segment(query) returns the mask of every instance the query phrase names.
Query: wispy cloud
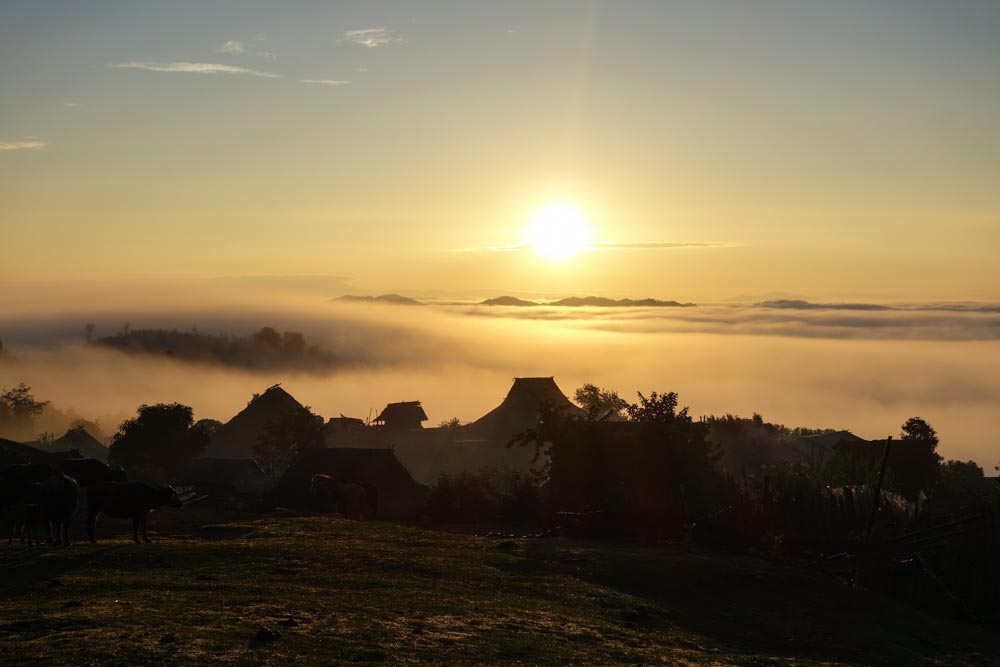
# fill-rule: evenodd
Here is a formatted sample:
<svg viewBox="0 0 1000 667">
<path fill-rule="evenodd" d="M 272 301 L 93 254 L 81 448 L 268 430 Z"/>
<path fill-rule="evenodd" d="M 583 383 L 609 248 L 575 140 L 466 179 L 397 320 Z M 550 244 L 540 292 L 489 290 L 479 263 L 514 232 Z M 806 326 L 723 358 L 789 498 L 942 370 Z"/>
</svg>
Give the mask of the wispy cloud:
<svg viewBox="0 0 1000 667">
<path fill-rule="evenodd" d="M 530 244 L 526 243 L 519 243 L 501 246 L 492 246 L 470 247 L 452 249 L 452 252 L 463 253 L 488 252 L 505 252 L 522 250 L 530 247 Z"/>
<path fill-rule="evenodd" d="M 731 245 L 731 244 L 723 242 L 598 242 L 587 244 L 589 248 L 597 250 L 608 249 L 659 249 L 692 248 L 723 247 Z"/>
<path fill-rule="evenodd" d="M 63 106 L 70 108 L 78 108 L 82 107 L 82 104 L 77 102 L 65 102 L 64 101 Z"/>
<path fill-rule="evenodd" d="M 348 30 L 344 31 L 343 36 L 339 41 L 345 41 L 370 48 L 387 44 L 399 40 L 392 36 L 392 31 L 381 27 L 371 28 Z"/>
<path fill-rule="evenodd" d="M 217 49 L 215 52 L 233 54 L 240 54 L 246 52 L 246 47 L 244 43 L 236 40 L 229 40 Z"/>
<path fill-rule="evenodd" d="M 280 78 L 282 75 L 245 68 L 220 64 L 208 63 L 178 62 L 160 63 L 144 61 L 132 61 L 125 63 L 110 64 L 109 67 L 127 69 L 139 69 L 157 72 L 211 74 L 233 74 L 272 78 Z"/>
<path fill-rule="evenodd" d="M 47 141 L 34 137 L 25 137 L 17 140 L 5 142 L 0 142 L 0 151 L 35 150 L 44 148 L 49 145 Z"/>
<path fill-rule="evenodd" d="M 732 245 L 724 242 L 592 242 L 584 245 L 583 249 L 592 251 L 607 250 L 624 250 L 700 248 L 726 247 Z M 491 246 L 460 248 L 453 249 L 453 252 L 467 253 L 472 252 L 506 252 L 530 249 L 533 244 L 526 242 L 499 246 Z"/>
<path fill-rule="evenodd" d="M 303 79 L 302 82 L 309 84 L 315 84 L 327 86 L 336 86 L 345 85 L 350 83 L 350 81 L 344 80 L 320 79 Z"/>
<path fill-rule="evenodd" d="M 268 51 L 258 53 L 258 55 L 266 59 L 271 60 L 276 60 L 277 56 L 275 53 Z"/>
</svg>

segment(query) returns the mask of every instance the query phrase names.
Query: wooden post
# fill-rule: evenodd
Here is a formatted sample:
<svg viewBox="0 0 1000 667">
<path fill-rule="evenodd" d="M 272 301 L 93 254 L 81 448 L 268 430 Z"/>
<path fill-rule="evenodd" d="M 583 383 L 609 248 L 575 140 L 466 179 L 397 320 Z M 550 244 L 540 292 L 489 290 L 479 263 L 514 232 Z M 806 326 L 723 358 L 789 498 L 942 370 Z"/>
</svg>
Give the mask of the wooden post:
<svg viewBox="0 0 1000 667">
<path fill-rule="evenodd" d="M 892 441 L 892 435 L 887 438 L 879 473 L 878 481 L 873 502 L 873 506 L 866 530 L 865 543 L 869 543 L 876 513 L 879 507 L 886 469 Z"/>
</svg>

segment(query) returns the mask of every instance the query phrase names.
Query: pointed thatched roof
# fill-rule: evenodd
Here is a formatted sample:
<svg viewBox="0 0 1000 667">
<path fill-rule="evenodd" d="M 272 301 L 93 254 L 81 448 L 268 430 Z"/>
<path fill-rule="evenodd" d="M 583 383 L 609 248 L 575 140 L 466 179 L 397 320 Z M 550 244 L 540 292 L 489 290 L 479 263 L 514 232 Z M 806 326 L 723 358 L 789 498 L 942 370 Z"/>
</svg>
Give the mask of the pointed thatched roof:
<svg viewBox="0 0 1000 667">
<path fill-rule="evenodd" d="M 389 403 L 376 418 L 375 423 L 384 425 L 386 429 L 401 429 L 422 428 L 422 422 L 429 420 L 422 407 L 420 401 Z"/>
<path fill-rule="evenodd" d="M 207 458 L 231 458 L 244 459 L 253 458 L 254 449 L 267 426 L 304 407 L 292 396 L 277 384 L 268 389 L 262 394 L 255 394 L 246 407 L 226 423 L 219 427 L 212 433 L 209 445 L 203 455 Z"/>
<path fill-rule="evenodd" d="M 49 452 L 62 452 L 70 450 L 78 450 L 83 458 L 95 458 L 107 464 L 109 451 L 107 447 L 87 431 L 84 426 L 69 429 L 64 435 L 47 445 L 35 445 L 40 449 Z"/>
<path fill-rule="evenodd" d="M 307 509 L 313 507 L 309 493 L 311 479 L 314 474 L 326 474 L 341 480 L 375 485 L 378 493 L 378 518 L 408 518 L 418 511 L 428 488 L 416 482 L 391 449 L 383 448 L 310 448 L 301 450 L 279 482 L 272 495 L 275 502 L 288 506 Z"/>
<path fill-rule="evenodd" d="M 514 435 L 538 425 L 540 406 L 545 403 L 570 414 L 582 414 L 582 409 L 570 402 L 555 382 L 553 377 L 516 377 L 507 395 L 499 406 L 463 429 L 463 437 L 479 438 L 505 442 Z"/>
</svg>

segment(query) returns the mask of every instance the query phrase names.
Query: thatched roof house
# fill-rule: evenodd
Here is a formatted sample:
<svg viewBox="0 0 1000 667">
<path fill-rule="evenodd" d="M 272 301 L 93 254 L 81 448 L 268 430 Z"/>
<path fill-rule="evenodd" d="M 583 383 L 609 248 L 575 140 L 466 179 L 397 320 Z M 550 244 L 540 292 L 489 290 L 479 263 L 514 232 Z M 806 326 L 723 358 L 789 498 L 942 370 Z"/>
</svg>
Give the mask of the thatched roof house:
<svg viewBox="0 0 1000 667">
<path fill-rule="evenodd" d="M 97 459 L 104 463 L 108 462 L 109 449 L 82 426 L 67 430 L 65 434 L 48 444 L 32 443 L 32 446 L 47 452 L 56 453 L 77 450 L 82 457 Z"/>
<path fill-rule="evenodd" d="M 36 443 L 21 443 L 0 438 L 0 466 L 19 464 L 47 463 L 64 459 L 75 459 L 82 458 L 77 450 L 60 451 L 44 451 L 33 445 Z"/>
<path fill-rule="evenodd" d="M 347 417 L 342 414 L 338 417 L 333 417 L 328 420 L 324 428 L 326 433 L 352 433 L 362 431 L 367 427 L 363 419 Z"/>
<path fill-rule="evenodd" d="M 326 474 L 345 481 L 370 483 L 378 489 L 378 518 L 399 519 L 410 518 L 419 512 L 428 488 L 417 483 L 396 457 L 392 449 L 366 448 L 314 448 L 301 450 L 281 479 L 271 495 L 271 500 L 277 504 L 309 510 L 314 506 L 309 493 L 311 477 L 316 474 Z"/>
<path fill-rule="evenodd" d="M 262 394 L 255 394 L 246 407 L 226 423 L 220 426 L 212 433 L 209 444 L 203 456 L 209 458 L 249 459 L 254 457 L 254 449 L 269 424 L 276 422 L 304 406 L 277 384 L 268 389 Z"/>
<path fill-rule="evenodd" d="M 552 377 L 516 377 L 502 404 L 463 429 L 462 438 L 482 439 L 506 443 L 513 435 L 538 426 L 540 406 L 546 403 L 568 414 L 582 414 L 583 410 L 571 402 L 559 388 Z"/>
<path fill-rule="evenodd" d="M 867 445 L 868 441 L 846 430 L 842 430 L 797 437 L 793 438 L 789 444 L 790 449 L 798 453 L 799 457 L 807 459 L 815 457 L 825 458 L 833 455 L 835 449 L 841 445 L 850 446 Z"/>
<path fill-rule="evenodd" d="M 261 496 L 274 488 L 274 483 L 253 459 L 230 459 L 200 458 L 194 460 L 188 468 L 177 480 L 178 484 L 197 487 L 199 491 L 219 495 Z"/>
<path fill-rule="evenodd" d="M 375 423 L 381 425 L 387 430 L 405 430 L 422 428 L 422 422 L 429 420 L 419 401 L 389 403 L 376 418 Z"/>
</svg>

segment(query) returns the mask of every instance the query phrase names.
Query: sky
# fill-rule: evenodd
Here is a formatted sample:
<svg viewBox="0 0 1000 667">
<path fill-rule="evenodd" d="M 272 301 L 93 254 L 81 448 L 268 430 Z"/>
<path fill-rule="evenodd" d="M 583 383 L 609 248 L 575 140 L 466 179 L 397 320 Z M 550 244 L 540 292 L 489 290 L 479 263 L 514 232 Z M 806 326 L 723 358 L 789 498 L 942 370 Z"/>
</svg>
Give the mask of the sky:
<svg viewBox="0 0 1000 667">
<path fill-rule="evenodd" d="M 993 2 L 337 2 L 31 2 L 0 5 L 0 279 L 65 282 L 208 279 L 224 276 L 342 276 L 360 291 L 582 293 L 706 300 L 783 291 L 821 298 L 990 300 L 1000 298 L 1000 31 L 1000 4 Z M 584 219 L 592 245 L 558 262 L 523 246 L 533 214 L 556 201 L 573 207 Z"/>
<path fill-rule="evenodd" d="M 909 416 L 925 416 L 942 434 L 942 454 L 996 466 L 994 423 L 1000 390 L 1000 3 L 992 1 L 573 2 L 56 2 L 7 0 L 0 4 L 0 336 L 14 361 L 0 364 L 0 388 L 26 382 L 58 407 L 114 424 L 144 402 L 181 400 L 202 416 L 228 418 L 254 393 L 280 381 L 321 414 L 363 416 L 391 401 L 422 399 L 432 420 L 476 418 L 499 403 L 513 376 L 554 375 L 566 393 L 589 381 L 621 392 L 678 391 L 695 414 L 760 414 L 789 425 L 848 428 L 868 438 L 885 437 Z M 259 373 L 117 357 L 83 344 L 87 321 L 104 337 L 131 325 L 244 335 L 264 325 L 294 330 L 353 362 L 327 374 Z M 697 302 L 692 309 L 490 309 L 471 302 L 505 294 L 544 299 L 591 294 Z M 432 304 L 422 309 L 351 309 L 327 302 L 332 296 L 389 292 L 418 297 Z"/>
</svg>

